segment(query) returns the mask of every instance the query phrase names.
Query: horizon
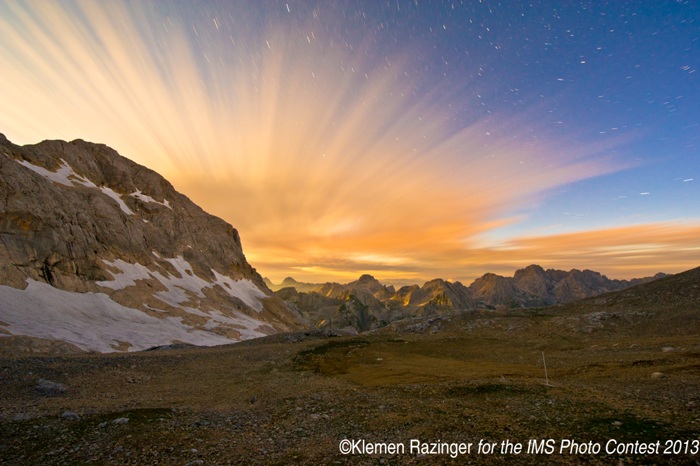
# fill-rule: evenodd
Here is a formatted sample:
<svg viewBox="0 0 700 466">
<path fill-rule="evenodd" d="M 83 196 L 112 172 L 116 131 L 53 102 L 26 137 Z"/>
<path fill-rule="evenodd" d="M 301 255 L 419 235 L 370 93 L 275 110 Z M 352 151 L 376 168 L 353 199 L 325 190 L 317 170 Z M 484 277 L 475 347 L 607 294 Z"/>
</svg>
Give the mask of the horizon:
<svg viewBox="0 0 700 466">
<path fill-rule="evenodd" d="M 696 4 L 646 2 L 587 6 L 544 2 L 538 5 L 422 4 L 401 0 L 388 6 L 366 1 L 345 1 L 331 7 L 320 3 L 277 2 L 244 7 L 207 1 L 195 3 L 4 2 L 0 7 L 0 67 L 0 131 L 15 144 L 33 144 L 46 139 L 82 139 L 108 145 L 127 158 L 155 170 L 205 210 L 226 220 L 239 231 L 248 261 L 263 275 L 278 284 L 286 275 L 308 283 L 349 282 L 367 272 L 385 283 L 422 283 L 437 278 L 468 283 L 488 272 L 508 276 L 530 264 L 561 270 L 590 269 L 615 280 L 686 271 L 700 265 L 700 190 L 697 170 L 700 87 L 697 82 L 700 7 Z"/>
<path fill-rule="evenodd" d="M 338 283 L 342 285 L 346 285 L 350 283 L 358 280 L 363 276 L 368 275 L 378 281 L 385 286 L 393 286 L 398 289 L 404 286 L 411 286 L 416 285 L 420 287 L 433 280 L 441 279 L 451 283 L 459 282 L 468 287 L 476 280 L 491 272 L 486 272 L 467 281 L 457 280 L 440 277 L 434 277 L 430 279 L 422 279 L 416 282 L 399 280 L 394 282 L 386 282 L 378 278 L 371 274 L 361 274 L 354 279 L 348 282 L 307 282 L 299 280 L 292 276 L 286 276 L 282 279 L 274 280 L 267 276 L 262 276 L 264 280 L 269 280 L 274 286 L 280 286 L 288 279 L 294 280 L 296 283 L 305 284 L 323 285 L 327 283 Z M 653 277 L 659 274 L 664 274 L 668 276 L 675 275 L 660 271 L 650 276 L 625 278 L 610 277 L 598 271 L 587 269 L 582 269 L 572 268 L 567 270 L 559 269 L 550 269 L 542 268 L 546 271 L 553 270 L 563 271 L 569 273 L 577 270 L 582 272 L 589 271 L 599 273 L 603 276 L 611 280 L 627 280 L 647 278 Z M 525 269 L 531 266 L 538 266 L 538 264 L 530 264 L 528 266 L 516 269 L 512 274 L 508 275 L 495 274 L 506 278 L 513 278 L 517 271 Z M 686 272 L 684 271 L 678 273 Z"/>
</svg>

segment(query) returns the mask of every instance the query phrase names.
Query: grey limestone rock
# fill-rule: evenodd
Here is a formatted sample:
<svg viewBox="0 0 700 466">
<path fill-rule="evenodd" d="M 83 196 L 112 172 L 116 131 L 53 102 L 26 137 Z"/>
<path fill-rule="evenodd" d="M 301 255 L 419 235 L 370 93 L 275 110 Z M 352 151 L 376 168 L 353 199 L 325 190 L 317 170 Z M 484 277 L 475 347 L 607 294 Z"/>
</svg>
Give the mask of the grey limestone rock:
<svg viewBox="0 0 700 466">
<path fill-rule="evenodd" d="M 256 335 L 301 328 L 304 322 L 297 313 L 271 292 L 259 274 L 246 260 L 237 230 L 225 221 L 207 213 L 155 172 L 124 157 L 105 145 L 81 141 L 44 141 L 34 145 L 16 146 L 2 136 L 0 140 L 0 285 L 24 290 L 31 281 L 46 284 L 58 290 L 76 293 L 102 293 L 121 306 L 138 310 L 156 318 L 175 317 L 190 327 L 235 341 L 247 337 L 235 320 L 246 321 L 249 329 L 257 320 Z M 208 317 L 213 311 L 228 318 L 226 325 L 214 325 Z M 134 348 L 128 341 L 112 343 L 118 349 Z M 178 341 L 162 341 L 158 344 L 170 344 Z M 5 320 L 0 309 L 0 322 Z"/>
</svg>

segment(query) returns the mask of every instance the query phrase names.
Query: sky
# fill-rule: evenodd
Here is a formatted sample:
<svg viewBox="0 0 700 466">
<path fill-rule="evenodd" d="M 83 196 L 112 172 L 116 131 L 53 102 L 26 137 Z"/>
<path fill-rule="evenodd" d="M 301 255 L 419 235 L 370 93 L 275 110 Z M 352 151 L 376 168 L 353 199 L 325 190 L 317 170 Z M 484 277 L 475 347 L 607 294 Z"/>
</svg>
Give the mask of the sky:
<svg viewBox="0 0 700 466">
<path fill-rule="evenodd" d="M 437 277 L 469 283 L 487 271 L 507 275 L 532 263 L 556 269 L 593 269 L 615 279 L 683 271 L 700 265 L 700 3 L 691 1 L 375 1 L 27 1 L 0 0 L 0 132 L 17 145 L 49 139 L 80 139 L 107 144 L 125 156 L 162 174 L 183 194 L 239 229 L 247 259 L 260 273 L 278 283 L 287 275 L 306 282 L 348 282 L 367 272 L 388 284 L 419 283 Z"/>
</svg>

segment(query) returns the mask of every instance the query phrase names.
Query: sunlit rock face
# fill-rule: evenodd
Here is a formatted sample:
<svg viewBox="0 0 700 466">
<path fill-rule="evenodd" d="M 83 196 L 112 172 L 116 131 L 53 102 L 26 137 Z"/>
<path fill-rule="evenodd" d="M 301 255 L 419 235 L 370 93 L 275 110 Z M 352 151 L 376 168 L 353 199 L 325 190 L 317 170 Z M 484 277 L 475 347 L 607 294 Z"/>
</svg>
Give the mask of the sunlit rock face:
<svg viewBox="0 0 700 466">
<path fill-rule="evenodd" d="M 206 345 L 228 343 L 301 327 L 301 320 L 278 298 L 273 295 L 254 268 L 246 260 L 237 230 L 224 221 L 205 212 L 154 171 L 134 163 L 107 146 L 83 141 L 45 141 L 35 145 L 16 146 L 2 136 L 0 140 L 0 335 L 23 335 L 64 340 L 84 349 L 100 351 L 135 350 L 176 342 Z"/>
</svg>

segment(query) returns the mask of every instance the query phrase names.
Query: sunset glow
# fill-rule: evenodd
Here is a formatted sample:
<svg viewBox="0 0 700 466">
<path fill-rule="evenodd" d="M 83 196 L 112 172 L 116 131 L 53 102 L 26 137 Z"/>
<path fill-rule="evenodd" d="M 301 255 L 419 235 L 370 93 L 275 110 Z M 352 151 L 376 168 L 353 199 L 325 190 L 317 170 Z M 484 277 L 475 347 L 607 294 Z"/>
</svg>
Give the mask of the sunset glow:
<svg viewBox="0 0 700 466">
<path fill-rule="evenodd" d="M 570 69 L 552 70 L 546 95 L 530 82 L 531 93 L 513 92 L 514 85 L 479 72 L 499 59 L 468 38 L 435 39 L 431 21 L 446 34 L 468 23 L 469 15 L 451 17 L 437 7 L 398 2 L 405 10 L 344 3 L 337 7 L 269 1 L 251 5 L 198 2 L 1 2 L 0 8 L 0 132 L 19 145 L 47 139 L 82 139 L 107 144 L 129 158 L 157 171 L 204 209 L 225 219 L 239 230 L 249 262 L 275 282 L 287 276 L 309 282 L 350 281 L 367 272 L 388 283 L 419 283 L 436 277 L 469 282 L 486 271 L 507 274 L 534 262 L 546 268 L 589 268 L 618 279 L 681 271 L 700 265 L 700 221 L 698 179 L 698 138 L 683 125 L 698 125 L 697 110 L 685 110 L 682 104 L 699 100 L 678 88 L 672 133 L 660 122 L 617 106 L 598 115 L 581 99 L 589 80 L 611 81 L 603 65 L 573 79 Z M 409 30 L 392 44 L 377 25 L 392 22 Z M 575 67 L 596 66 L 594 56 L 575 60 Z M 697 80 L 697 75 L 678 72 L 680 80 Z M 386 18 L 366 14 L 379 8 Z M 495 96 L 507 87 L 508 99 Z M 591 39 L 590 50 L 601 45 Z M 471 11 L 475 19 L 485 12 Z"/>
</svg>

